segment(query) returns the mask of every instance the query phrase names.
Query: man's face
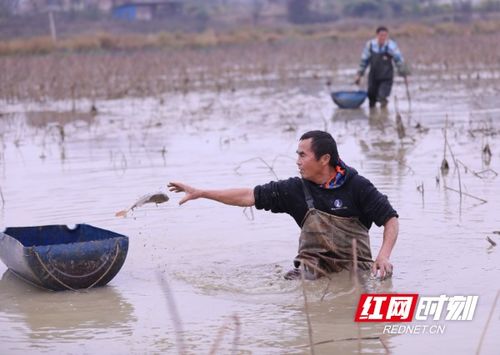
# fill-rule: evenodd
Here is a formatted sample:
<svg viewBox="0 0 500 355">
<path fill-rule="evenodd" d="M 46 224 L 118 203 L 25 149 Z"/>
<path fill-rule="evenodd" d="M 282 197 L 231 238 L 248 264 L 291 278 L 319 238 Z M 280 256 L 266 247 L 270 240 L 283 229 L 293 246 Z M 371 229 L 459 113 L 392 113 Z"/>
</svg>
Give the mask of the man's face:
<svg viewBox="0 0 500 355">
<path fill-rule="evenodd" d="M 379 44 L 384 44 L 386 41 L 388 37 L 388 32 L 386 31 L 380 31 L 376 36 Z"/>
<path fill-rule="evenodd" d="M 299 141 L 297 152 L 297 165 L 302 178 L 313 181 L 319 176 L 323 173 L 324 165 L 325 167 L 324 161 L 326 160 L 328 164 L 329 156 L 325 154 L 321 159 L 317 160 L 311 146 L 312 138 Z"/>
</svg>

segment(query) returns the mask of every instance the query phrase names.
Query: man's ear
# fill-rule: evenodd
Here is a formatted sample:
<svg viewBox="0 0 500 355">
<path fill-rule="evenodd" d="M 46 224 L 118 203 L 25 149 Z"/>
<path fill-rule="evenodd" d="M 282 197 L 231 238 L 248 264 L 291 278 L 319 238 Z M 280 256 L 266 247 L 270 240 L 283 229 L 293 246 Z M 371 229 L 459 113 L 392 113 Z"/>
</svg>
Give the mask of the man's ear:
<svg viewBox="0 0 500 355">
<path fill-rule="evenodd" d="M 320 161 L 322 165 L 329 165 L 330 159 L 330 154 L 323 154 L 325 155 L 321 156 Z"/>
</svg>

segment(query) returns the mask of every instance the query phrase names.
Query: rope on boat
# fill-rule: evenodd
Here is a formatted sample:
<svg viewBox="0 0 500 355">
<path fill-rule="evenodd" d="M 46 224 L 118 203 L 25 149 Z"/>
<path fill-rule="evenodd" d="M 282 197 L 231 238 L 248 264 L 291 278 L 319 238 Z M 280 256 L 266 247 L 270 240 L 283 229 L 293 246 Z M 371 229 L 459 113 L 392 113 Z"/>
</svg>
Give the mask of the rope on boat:
<svg viewBox="0 0 500 355">
<path fill-rule="evenodd" d="M 74 292 L 85 292 L 80 290 L 74 288 L 68 285 L 62 281 L 52 273 L 43 261 L 37 251 L 33 249 L 33 251 L 39 262 L 42 266 L 45 271 L 57 282 L 64 287 Z M 85 289 L 85 291 L 89 290 L 93 287 L 98 283 L 107 275 L 114 265 L 118 257 L 120 249 L 119 242 L 116 242 L 116 250 L 115 255 L 112 262 L 108 268 L 98 279 Z M 100 269 L 102 267 L 102 266 L 98 268 Z"/>
</svg>

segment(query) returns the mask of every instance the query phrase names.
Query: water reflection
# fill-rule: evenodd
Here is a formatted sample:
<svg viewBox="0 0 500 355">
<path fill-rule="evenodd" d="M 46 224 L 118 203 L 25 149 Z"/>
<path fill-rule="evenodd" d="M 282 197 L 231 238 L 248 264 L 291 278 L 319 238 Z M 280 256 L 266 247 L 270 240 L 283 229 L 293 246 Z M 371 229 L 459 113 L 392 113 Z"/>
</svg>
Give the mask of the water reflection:
<svg viewBox="0 0 500 355">
<path fill-rule="evenodd" d="M 63 127 L 66 125 L 71 124 L 77 121 L 85 123 L 89 126 L 96 122 L 96 115 L 91 113 L 81 112 L 74 112 L 42 111 L 37 112 L 25 112 L 26 120 L 27 124 L 32 127 L 37 128 L 45 128 L 52 125 L 58 125 Z"/>
<path fill-rule="evenodd" d="M 307 352 L 307 327 L 300 283 L 285 283 L 282 277 L 296 251 L 297 228 L 288 217 L 255 211 L 255 220 L 249 221 L 240 210 L 202 200 L 177 208 L 177 195 L 164 210 L 147 209 L 126 220 L 116 220 L 113 213 L 134 198 L 159 187 L 171 179 L 186 179 L 196 187 L 253 186 L 274 178 L 269 168 L 254 160 L 236 173 L 233 169 L 246 160 L 260 158 L 273 165 L 279 178 L 296 174 L 295 164 L 279 157 L 295 156 L 298 135 L 307 130 L 327 127 L 338 140 L 342 157 L 388 195 L 401 217 L 401 235 L 392 257 L 396 272 L 393 280 L 381 283 L 371 280 L 359 283 L 368 292 L 418 292 L 424 295 L 455 294 L 479 294 L 483 302 L 477 312 L 477 324 L 464 326 L 465 332 L 456 331 L 457 341 L 447 335 L 436 339 L 433 343 L 448 344 L 455 350 L 476 345 L 479 334 L 469 334 L 483 327 L 491 305 L 489 291 L 500 264 L 498 249 L 488 248 L 483 231 L 498 230 L 498 199 L 488 197 L 489 203 L 472 208 L 475 201 L 465 197 L 463 219 L 458 215 L 459 195 L 442 187 L 446 185 L 458 189 L 457 170 L 436 182 L 443 151 L 444 114 L 457 102 L 415 103 L 411 127 L 406 113 L 401 113 L 408 137 L 398 138 L 394 110 L 335 110 L 330 119 L 317 119 L 313 112 L 327 103 L 321 96 L 305 95 L 292 91 L 284 108 L 284 93 L 271 89 L 240 91 L 236 94 L 190 93 L 182 97 L 172 94 L 162 107 L 149 100 L 103 102 L 100 120 L 70 119 L 52 115 L 27 119 L 22 113 L 0 119 L 0 185 L 6 200 L 5 210 L 0 210 L 0 221 L 7 226 L 96 220 L 135 236 L 129 259 L 131 277 L 125 300 L 113 287 L 97 289 L 88 294 L 48 293 L 2 280 L 0 286 L 1 354 L 6 346 L 23 353 L 34 344 L 64 352 L 91 352 L 88 347 L 81 350 L 83 337 L 92 338 L 92 346 L 101 353 L 106 344 L 113 344 L 112 352 L 135 353 L 172 351 L 175 341 L 162 293 L 149 291 L 157 283 L 150 270 L 158 263 L 171 273 L 176 284 L 174 291 L 193 352 L 209 352 L 207 338 L 214 339 L 227 314 L 236 313 L 242 318 L 242 348 L 257 353 Z M 334 278 L 330 290 L 321 301 L 326 285 L 323 281 L 306 285 L 315 342 L 342 339 L 317 346 L 317 353 L 384 352 L 381 342 L 374 338 L 357 342 L 358 328 L 352 320 L 357 298 L 348 274 Z M 498 120 L 485 121 L 490 112 L 471 115 L 465 104 L 459 104 L 454 116 L 450 114 L 449 141 L 457 158 L 471 168 L 460 173 L 463 191 L 482 197 L 499 195 L 496 176 L 479 178 L 470 171 L 481 172 L 482 149 L 489 142 L 492 154 L 490 168 L 498 172 Z M 415 342 L 415 354 L 430 347 L 418 338 L 398 337 L 399 346 Z M 381 229 L 372 228 L 372 252 L 378 252 L 382 240 Z M 361 337 L 382 334 L 374 325 L 360 327 Z M 493 345 L 499 322 L 492 322 L 487 340 Z M 67 157 L 63 170 L 60 166 L 59 146 Z M 58 126 L 64 127 L 64 145 L 60 145 L 63 136 Z M 426 129 L 414 127 L 417 119 Z M 40 151 L 46 154 L 46 159 L 39 159 Z"/>
<path fill-rule="evenodd" d="M 111 286 L 96 288 L 89 292 L 52 292 L 34 287 L 21 280 L 8 269 L 0 281 L 0 318 L 2 323 L 6 323 L 11 319 L 16 319 L 17 324 L 24 324 L 30 331 L 28 336 L 32 339 L 79 339 L 87 337 L 98 330 L 115 331 L 125 335 L 132 334 L 133 323 L 137 322 L 133 314 L 135 308 L 124 299 L 116 289 Z"/>
<path fill-rule="evenodd" d="M 334 112 L 332 118 L 332 122 L 350 122 L 356 120 L 362 120 L 367 121 L 369 117 L 367 115 L 364 109 L 363 108 L 353 109 L 343 109 L 337 108 Z"/>
<path fill-rule="evenodd" d="M 384 131 L 385 128 L 391 125 L 391 123 L 389 119 L 390 115 L 390 111 L 386 108 L 382 108 L 374 107 L 375 108 L 370 108 L 369 113 L 369 125 L 372 130 L 377 130 Z"/>
<path fill-rule="evenodd" d="M 313 339 L 316 351 L 323 353 L 385 353 L 386 349 L 379 337 L 382 333 L 384 323 L 357 323 L 353 322 L 355 312 L 358 304 L 359 298 L 362 293 L 393 293 L 392 279 L 381 281 L 370 276 L 369 272 L 363 272 L 358 275 L 357 284 L 348 271 L 344 271 L 338 274 L 333 274 L 331 282 L 325 279 L 310 283 L 306 281 L 306 295 L 308 302 L 308 312 L 313 332 Z M 306 336 L 307 332 L 307 325 L 298 317 L 296 327 L 303 330 L 301 337 L 289 343 L 289 346 L 307 351 L 309 340 Z M 303 308 L 296 310 L 303 313 Z M 297 307 L 295 304 L 292 308 Z"/>
<path fill-rule="evenodd" d="M 369 158 L 385 161 L 385 162 L 396 161 L 401 162 L 404 166 L 406 154 L 413 148 L 419 137 L 412 131 L 407 129 L 408 133 L 408 137 L 398 138 L 397 129 L 395 122 L 395 115 L 385 108 L 371 108 L 367 114 L 363 109 L 351 110 L 336 110 L 332 118 L 336 122 L 343 122 L 351 135 L 357 136 L 358 145 L 363 153 Z"/>
</svg>

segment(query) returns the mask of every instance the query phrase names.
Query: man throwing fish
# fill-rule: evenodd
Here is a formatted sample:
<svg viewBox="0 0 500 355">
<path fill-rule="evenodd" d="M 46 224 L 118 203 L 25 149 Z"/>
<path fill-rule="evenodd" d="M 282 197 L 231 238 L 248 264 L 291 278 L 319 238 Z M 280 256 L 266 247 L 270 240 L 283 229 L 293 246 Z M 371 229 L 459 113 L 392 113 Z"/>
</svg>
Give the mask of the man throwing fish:
<svg viewBox="0 0 500 355">
<path fill-rule="evenodd" d="M 404 60 L 396 42 L 389 38 L 389 33 L 387 27 L 381 26 L 376 29 L 376 37 L 367 42 L 361 54 L 360 66 L 355 79 L 355 83 L 359 85 L 362 78 L 367 67 L 370 66 L 370 71 L 368 77 L 368 95 L 370 108 L 375 107 L 377 101 L 380 102 L 381 107 L 386 107 L 388 103 L 388 98 L 390 94 L 393 82 L 393 61 L 395 62 L 398 72 L 401 76 L 406 77 L 407 69 L 403 66 Z"/>
<path fill-rule="evenodd" d="M 298 252 L 294 260 L 294 268 L 285 274 L 286 279 L 300 278 L 303 271 L 305 279 L 315 279 L 330 273 L 352 268 L 354 264 L 353 255 L 356 250 L 357 267 L 363 270 L 371 269 L 373 274 L 384 278 L 392 274 L 393 267 L 389 259 L 397 238 L 399 226 L 397 213 L 393 208 L 385 195 L 381 194 L 369 180 L 359 175 L 355 169 L 347 165 L 340 159 L 335 141 L 329 133 L 322 131 L 311 131 L 302 135 L 299 141 L 297 152 L 297 164 L 302 178 L 297 177 L 276 181 L 250 188 L 211 190 L 198 189 L 179 182 L 169 182 L 170 191 L 186 193 L 178 204 L 200 198 L 210 199 L 229 205 L 247 207 L 251 206 L 276 213 L 286 213 L 292 216 L 301 229 Z M 372 259 L 368 230 L 373 223 L 384 228 L 382 245 L 374 262 Z"/>
</svg>

